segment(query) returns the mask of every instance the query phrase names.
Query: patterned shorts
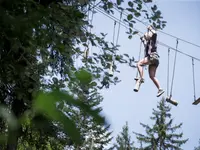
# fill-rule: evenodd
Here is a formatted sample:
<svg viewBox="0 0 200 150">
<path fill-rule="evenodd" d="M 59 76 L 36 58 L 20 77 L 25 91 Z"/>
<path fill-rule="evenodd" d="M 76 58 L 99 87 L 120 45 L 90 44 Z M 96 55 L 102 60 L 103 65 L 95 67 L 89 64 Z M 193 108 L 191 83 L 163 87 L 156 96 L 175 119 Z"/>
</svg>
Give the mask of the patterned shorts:
<svg viewBox="0 0 200 150">
<path fill-rule="evenodd" d="M 159 55 L 155 52 L 151 53 L 148 57 L 149 63 L 149 65 L 156 66 L 156 68 L 159 64 Z"/>
</svg>

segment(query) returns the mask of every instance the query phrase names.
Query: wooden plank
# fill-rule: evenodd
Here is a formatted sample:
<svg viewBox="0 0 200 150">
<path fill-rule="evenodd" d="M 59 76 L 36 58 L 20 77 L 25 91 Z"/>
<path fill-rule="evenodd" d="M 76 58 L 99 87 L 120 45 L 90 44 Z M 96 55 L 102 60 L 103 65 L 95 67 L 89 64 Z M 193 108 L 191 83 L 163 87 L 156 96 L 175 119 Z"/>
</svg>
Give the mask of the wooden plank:
<svg viewBox="0 0 200 150">
<path fill-rule="evenodd" d="M 167 97 L 166 100 L 168 102 L 176 106 L 178 105 L 178 101 L 177 103 L 176 101 L 171 99 L 172 98 Z"/>
<path fill-rule="evenodd" d="M 199 98 L 193 102 L 193 105 L 196 105 L 200 103 L 200 98 Z"/>
<path fill-rule="evenodd" d="M 142 81 L 138 78 L 135 78 L 136 82 L 134 89 L 135 92 L 138 92 L 140 88 L 140 87 L 143 82 L 140 82 Z"/>
</svg>

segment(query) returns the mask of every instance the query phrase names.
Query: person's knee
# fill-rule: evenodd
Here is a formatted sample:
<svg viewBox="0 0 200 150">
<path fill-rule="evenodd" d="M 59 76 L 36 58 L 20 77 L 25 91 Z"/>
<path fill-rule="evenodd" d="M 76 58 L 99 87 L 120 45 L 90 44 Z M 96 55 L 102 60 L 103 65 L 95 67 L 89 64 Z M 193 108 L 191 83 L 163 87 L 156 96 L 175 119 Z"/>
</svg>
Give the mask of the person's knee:
<svg viewBox="0 0 200 150">
<path fill-rule="evenodd" d="M 141 67 L 142 66 L 142 62 L 140 60 L 137 64 L 137 67 Z"/>
<path fill-rule="evenodd" d="M 139 62 L 135 65 L 138 67 L 140 67 L 140 63 Z"/>
<path fill-rule="evenodd" d="M 151 74 L 149 75 L 150 79 L 154 80 L 155 77 L 156 76 Z"/>
</svg>

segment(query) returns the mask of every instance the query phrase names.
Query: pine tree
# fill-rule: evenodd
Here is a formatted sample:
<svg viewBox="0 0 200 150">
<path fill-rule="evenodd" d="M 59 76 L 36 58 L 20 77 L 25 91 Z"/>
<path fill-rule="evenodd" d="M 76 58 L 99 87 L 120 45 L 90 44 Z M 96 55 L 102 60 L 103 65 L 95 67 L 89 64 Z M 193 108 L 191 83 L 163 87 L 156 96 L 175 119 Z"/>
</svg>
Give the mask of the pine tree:
<svg viewBox="0 0 200 150">
<path fill-rule="evenodd" d="M 187 139 L 182 139 L 183 137 L 183 133 L 181 132 L 176 132 L 176 130 L 180 129 L 182 125 L 182 123 L 181 123 L 177 125 L 173 125 L 173 118 L 172 120 L 170 110 L 172 109 L 168 106 L 167 106 L 166 102 L 163 98 L 158 104 L 157 106 L 158 110 L 153 109 L 153 116 L 149 118 L 154 121 L 153 127 L 142 123 L 140 124 L 145 128 L 146 134 L 146 135 L 141 134 L 134 132 L 139 142 L 140 142 L 144 145 L 142 145 L 143 149 L 147 150 L 151 149 L 156 150 L 165 150 L 170 149 L 177 150 L 181 150 L 181 146 L 187 142 L 189 140 Z"/>
<path fill-rule="evenodd" d="M 200 150 L 200 138 L 199 140 L 199 146 L 194 148 L 194 150 Z"/>
<path fill-rule="evenodd" d="M 77 146 L 75 143 L 70 146 L 67 147 L 67 149 L 72 149 L 72 150 L 76 149 L 85 150 L 94 150 L 105 149 L 105 145 L 106 147 L 112 139 L 112 135 L 111 137 L 112 132 L 109 131 L 110 125 L 99 124 L 94 118 L 85 113 L 81 110 L 77 109 L 73 109 L 72 107 L 68 107 L 64 109 L 65 113 L 71 114 L 71 118 L 76 122 L 76 124 L 80 131 L 82 139 L 83 139 L 82 144 Z M 73 96 L 77 96 L 80 97 L 83 102 L 93 108 L 97 109 L 100 113 L 103 109 L 99 106 L 103 99 L 103 97 L 98 93 L 96 88 L 94 86 L 90 86 L 90 84 L 88 87 L 84 86 L 86 84 L 78 83 L 79 86 L 77 86 L 74 81 L 69 87 L 75 95 Z"/>
<path fill-rule="evenodd" d="M 130 138 L 129 131 L 128 122 L 125 122 L 127 123 L 123 126 L 122 131 L 120 134 L 120 135 L 117 136 L 116 141 L 117 143 L 114 144 L 114 147 L 118 150 L 135 150 L 134 146 L 134 142 L 132 141 L 131 140 L 131 136 Z"/>
</svg>

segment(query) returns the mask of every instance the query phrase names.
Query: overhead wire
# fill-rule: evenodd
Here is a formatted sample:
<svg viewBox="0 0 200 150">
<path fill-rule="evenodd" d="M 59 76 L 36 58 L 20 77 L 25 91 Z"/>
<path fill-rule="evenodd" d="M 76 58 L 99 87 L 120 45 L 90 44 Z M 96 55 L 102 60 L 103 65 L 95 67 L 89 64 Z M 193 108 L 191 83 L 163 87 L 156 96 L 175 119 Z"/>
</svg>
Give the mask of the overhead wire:
<svg viewBox="0 0 200 150">
<path fill-rule="evenodd" d="M 95 9 L 106 16 L 114 21 L 116 21 L 116 22 L 121 24 L 121 25 L 127 29 L 131 28 L 140 33 L 143 34 L 143 32 L 142 32 L 137 29 L 136 28 L 127 26 L 124 22 L 123 24 L 122 21 L 119 21 L 121 20 L 107 13 L 100 9 L 101 8 L 96 7 Z"/>
<path fill-rule="evenodd" d="M 119 19 L 107 13 L 96 7 L 95 9 L 99 12 L 103 14 L 114 21 L 115 21 L 119 23 L 124 27 L 127 28 L 125 29 L 131 28 L 137 31 L 138 32 L 143 34 L 144 33 L 140 31 L 134 27 L 131 27 L 127 25 L 126 24 L 119 21 Z M 158 40 L 158 44 L 165 47 L 170 48 L 170 49 L 178 52 L 186 56 L 193 58 L 198 61 L 200 62 L 200 59 L 190 55 L 181 51 L 166 44 L 159 41 Z M 138 35 L 140 36 L 139 33 Z"/>
<path fill-rule="evenodd" d="M 165 32 L 161 30 L 156 30 L 159 32 L 174 38 L 178 39 L 180 41 L 190 44 L 199 48 L 200 48 L 200 45 L 198 45 L 196 44 L 183 39 L 170 34 Z M 135 17 L 132 18 L 134 19 L 146 26 L 151 25 L 147 23 L 145 23 L 137 18 Z M 123 15 L 128 16 L 128 13 L 125 11 L 123 11 Z M 150 12 L 150 8 L 148 8 L 148 6 L 146 4 L 145 2 L 145 5 Z M 115 5 L 114 9 L 118 11 L 119 11 Z"/>
</svg>

